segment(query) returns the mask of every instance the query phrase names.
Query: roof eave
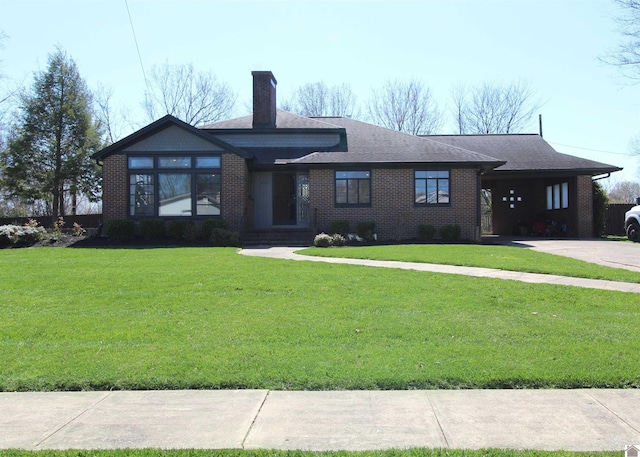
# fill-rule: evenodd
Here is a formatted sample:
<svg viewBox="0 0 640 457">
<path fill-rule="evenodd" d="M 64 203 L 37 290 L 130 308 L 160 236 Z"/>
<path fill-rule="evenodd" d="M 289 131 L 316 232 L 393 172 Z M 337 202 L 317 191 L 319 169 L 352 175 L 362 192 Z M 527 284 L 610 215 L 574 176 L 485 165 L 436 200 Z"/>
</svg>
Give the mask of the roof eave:
<svg viewBox="0 0 640 457">
<path fill-rule="evenodd" d="M 170 125 L 175 125 L 195 135 L 204 140 L 224 149 L 234 153 L 247 160 L 251 156 L 244 151 L 217 138 L 210 134 L 205 132 L 170 115 L 166 115 L 126 137 L 99 151 L 92 155 L 92 159 L 99 163 L 107 156 L 123 149 L 129 145 L 142 140 L 151 136 Z"/>
</svg>

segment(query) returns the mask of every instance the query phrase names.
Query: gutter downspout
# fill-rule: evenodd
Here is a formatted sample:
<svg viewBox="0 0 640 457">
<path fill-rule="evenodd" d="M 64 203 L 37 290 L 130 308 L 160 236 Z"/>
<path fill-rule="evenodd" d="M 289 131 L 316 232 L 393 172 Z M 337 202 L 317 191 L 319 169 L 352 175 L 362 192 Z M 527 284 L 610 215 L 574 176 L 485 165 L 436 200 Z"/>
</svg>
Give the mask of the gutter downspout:
<svg viewBox="0 0 640 457">
<path fill-rule="evenodd" d="M 609 178 L 611 175 L 611 173 L 610 172 L 605 175 L 598 177 L 592 177 L 592 181 L 597 181 L 603 179 Z"/>
</svg>

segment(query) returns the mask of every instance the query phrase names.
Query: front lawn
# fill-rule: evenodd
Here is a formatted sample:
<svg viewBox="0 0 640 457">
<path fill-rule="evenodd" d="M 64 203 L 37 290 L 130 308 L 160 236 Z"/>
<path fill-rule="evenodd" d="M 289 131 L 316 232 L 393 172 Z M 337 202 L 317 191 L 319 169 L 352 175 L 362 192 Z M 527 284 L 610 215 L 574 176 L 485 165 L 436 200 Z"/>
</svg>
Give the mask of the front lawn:
<svg viewBox="0 0 640 457">
<path fill-rule="evenodd" d="M 416 245 L 356 246 L 326 249 L 311 248 L 298 251 L 298 254 L 327 257 L 337 257 L 414 262 L 490 268 L 506 270 L 586 278 L 636 283 L 640 283 L 640 273 L 622 269 L 603 266 L 571 258 L 539 252 L 519 247 L 466 244 L 418 244 Z"/>
<path fill-rule="evenodd" d="M 637 337 L 640 307 L 636 294 L 389 269 L 245 257 L 228 248 L 102 249 L 39 248 L 0 250 L 0 390 L 154 389 L 235 388 L 298 389 L 520 388 L 527 387 L 639 387 L 640 341 Z"/>
</svg>

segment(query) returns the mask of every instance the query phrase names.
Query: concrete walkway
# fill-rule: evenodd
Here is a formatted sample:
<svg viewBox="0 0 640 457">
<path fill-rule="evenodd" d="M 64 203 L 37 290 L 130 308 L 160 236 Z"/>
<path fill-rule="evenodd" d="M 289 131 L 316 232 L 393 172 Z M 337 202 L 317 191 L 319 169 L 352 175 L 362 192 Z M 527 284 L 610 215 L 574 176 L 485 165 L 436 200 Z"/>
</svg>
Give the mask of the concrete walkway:
<svg viewBox="0 0 640 457">
<path fill-rule="evenodd" d="M 275 258 L 302 261 L 322 262 L 402 269 L 440 273 L 455 274 L 478 277 L 493 278 L 518 281 L 532 283 L 561 285 L 636 293 L 640 293 L 640 284 L 567 277 L 555 275 L 526 273 L 487 268 L 468 267 L 412 262 L 387 261 L 356 259 L 319 257 L 300 255 L 295 252 L 303 248 L 297 247 L 257 247 L 244 249 L 238 251 L 243 255 Z"/>
<path fill-rule="evenodd" d="M 32 450 L 55 449 L 174 448 L 217 448 L 331 450 L 365 450 L 418 447 L 437 448 L 501 448 L 584 451 L 623 451 L 626 444 L 640 444 L 640 390 L 471 390 L 290 392 L 258 390 L 234 391 L 142 391 L 54 393 L 0 393 L 0 449 L 17 448 Z"/>
</svg>

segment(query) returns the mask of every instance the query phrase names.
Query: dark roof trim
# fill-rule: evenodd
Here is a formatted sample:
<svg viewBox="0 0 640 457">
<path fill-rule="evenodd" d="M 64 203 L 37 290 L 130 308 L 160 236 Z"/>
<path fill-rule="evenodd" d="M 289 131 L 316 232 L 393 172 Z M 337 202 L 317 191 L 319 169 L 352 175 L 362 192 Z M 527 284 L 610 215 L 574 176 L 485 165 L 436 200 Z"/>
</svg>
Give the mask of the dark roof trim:
<svg viewBox="0 0 640 457">
<path fill-rule="evenodd" d="M 234 153 L 243 158 L 247 159 L 251 156 L 244 151 L 236 147 L 216 138 L 209 134 L 170 115 L 166 115 L 150 124 L 105 148 L 99 151 L 91 157 L 98 162 L 107 156 L 123 149 L 130 145 L 147 138 L 172 125 L 177 126 L 198 137 L 230 152 Z"/>
<path fill-rule="evenodd" d="M 616 167 L 612 167 L 608 168 L 588 169 L 560 169 L 538 170 L 506 170 L 508 171 L 493 170 L 486 172 L 483 176 L 484 178 L 501 180 L 502 179 L 513 179 L 565 177 L 585 176 L 588 175 L 591 177 L 623 170 L 622 168 Z"/>
</svg>

